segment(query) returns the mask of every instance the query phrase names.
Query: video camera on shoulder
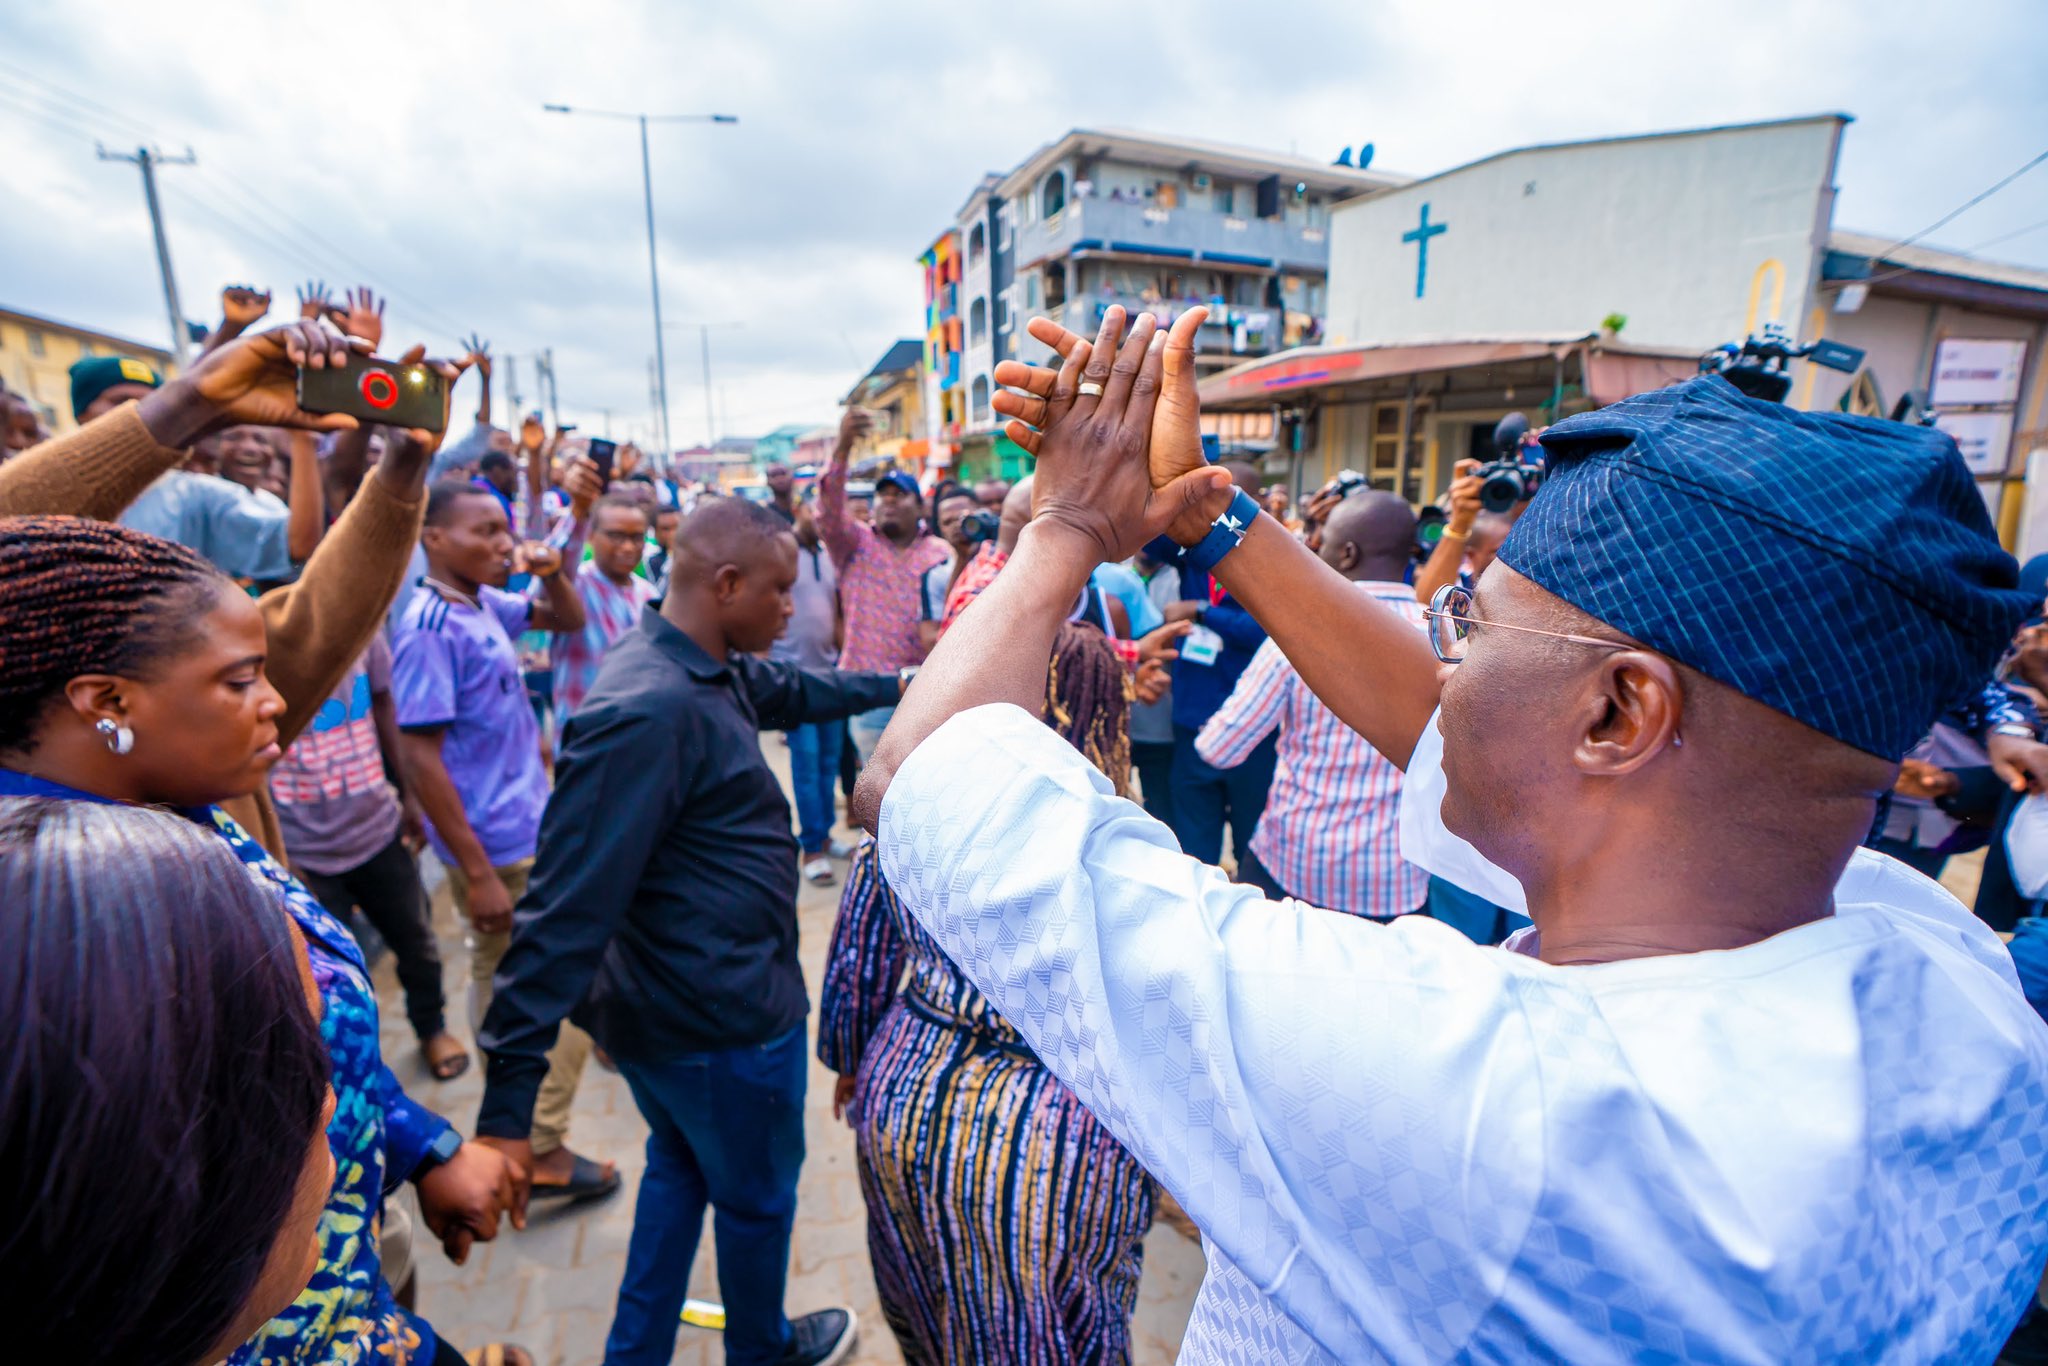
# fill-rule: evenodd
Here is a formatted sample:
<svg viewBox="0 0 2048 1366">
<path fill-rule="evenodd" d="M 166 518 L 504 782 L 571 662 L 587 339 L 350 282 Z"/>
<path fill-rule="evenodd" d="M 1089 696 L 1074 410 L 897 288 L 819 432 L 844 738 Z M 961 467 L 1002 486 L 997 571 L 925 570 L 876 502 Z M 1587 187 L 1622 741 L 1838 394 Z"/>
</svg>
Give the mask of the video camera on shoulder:
<svg viewBox="0 0 2048 1366">
<path fill-rule="evenodd" d="M 1541 485 L 1544 470 L 1541 452 L 1524 413 L 1512 412 L 1496 425 L 1493 436 L 1496 457 L 1476 471 L 1481 481 L 1480 502 L 1485 510 L 1498 514 L 1510 511 L 1516 504 L 1531 499 Z"/>
<path fill-rule="evenodd" d="M 1864 350 L 1821 338 L 1802 347 L 1794 345 L 1781 324 L 1767 322 L 1761 335 L 1750 336 L 1741 343 L 1725 343 L 1700 358 L 1701 373 L 1718 373 L 1746 396 L 1772 402 L 1784 402 L 1791 388 L 1790 360 L 1807 359 L 1815 364 L 1851 375 L 1864 363 Z"/>
</svg>

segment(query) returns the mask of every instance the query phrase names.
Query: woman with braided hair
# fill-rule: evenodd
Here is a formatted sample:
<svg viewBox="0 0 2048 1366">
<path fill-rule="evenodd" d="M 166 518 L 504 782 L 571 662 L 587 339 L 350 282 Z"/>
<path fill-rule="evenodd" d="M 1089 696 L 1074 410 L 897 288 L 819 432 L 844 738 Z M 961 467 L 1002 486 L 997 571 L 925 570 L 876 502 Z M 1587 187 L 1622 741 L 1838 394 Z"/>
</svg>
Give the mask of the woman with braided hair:
<svg viewBox="0 0 2048 1366">
<path fill-rule="evenodd" d="M 0 517 L 0 796 L 169 808 L 225 842 L 257 887 L 286 912 L 307 941 L 336 1101 L 328 1132 L 337 1170 L 319 1222 L 320 1264 L 308 1289 L 229 1359 L 234 1362 L 376 1361 L 401 1366 L 450 1359 L 429 1325 L 396 1305 L 380 1273 L 379 1224 L 385 1187 L 415 1180 L 426 1221 L 459 1263 L 473 1240 L 495 1237 L 500 1211 L 514 1204 L 523 1174 L 486 1146 L 462 1143 L 449 1123 L 408 1099 L 379 1054 L 376 998 L 360 950 L 347 929 L 219 805 L 260 788 L 276 758 L 283 700 L 264 674 L 269 645 L 258 605 L 193 550 L 118 525 L 69 517 Z"/>
<path fill-rule="evenodd" d="M 998 1362 L 1028 1364 L 1125 1362 L 1155 1188 L 1140 1165 L 1048 1070 L 908 913 L 882 880 L 871 839 L 854 854 L 827 964 L 820 1009 L 819 1058 L 840 1075 L 834 1104 L 857 1134 L 860 1179 L 869 1217 L 869 1246 L 883 1308 L 908 1363 Z M 1124 792 L 1129 778 L 1129 673 L 1098 628 L 1071 621 L 1060 629 L 1048 676 L 1043 718 Z"/>
</svg>

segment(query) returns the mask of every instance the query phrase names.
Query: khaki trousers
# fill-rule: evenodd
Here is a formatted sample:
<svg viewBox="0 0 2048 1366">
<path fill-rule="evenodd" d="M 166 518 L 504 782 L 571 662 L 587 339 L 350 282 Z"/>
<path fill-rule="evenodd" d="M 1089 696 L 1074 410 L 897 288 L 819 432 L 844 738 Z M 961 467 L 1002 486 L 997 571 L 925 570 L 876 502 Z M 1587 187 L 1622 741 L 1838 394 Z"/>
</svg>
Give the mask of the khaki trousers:
<svg viewBox="0 0 2048 1366">
<path fill-rule="evenodd" d="M 529 1139 L 536 1157 L 542 1157 L 565 1146 L 575 1092 L 592 1049 L 592 1039 L 585 1031 L 564 1019 L 556 1046 L 548 1053 L 549 1069 L 538 1093 Z M 471 976 L 470 1005 L 473 1031 L 479 1029 L 492 998 L 493 977 L 510 941 L 509 932 L 483 933 L 471 926 L 467 933 Z M 535 860 L 529 858 L 495 870 L 515 904 L 524 896 Z M 450 864 L 447 869 L 454 904 L 466 923 L 469 919 L 469 884 L 460 869 Z"/>
</svg>

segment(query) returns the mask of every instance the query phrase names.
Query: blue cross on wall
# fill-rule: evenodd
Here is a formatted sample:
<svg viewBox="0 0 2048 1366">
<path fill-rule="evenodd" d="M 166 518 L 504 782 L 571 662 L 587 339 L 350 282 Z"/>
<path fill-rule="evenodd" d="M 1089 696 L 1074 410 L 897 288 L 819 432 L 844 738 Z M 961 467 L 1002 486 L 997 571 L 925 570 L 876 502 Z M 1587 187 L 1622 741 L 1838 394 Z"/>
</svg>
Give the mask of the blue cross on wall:
<svg viewBox="0 0 2048 1366">
<path fill-rule="evenodd" d="M 1401 240 L 1405 243 L 1415 243 L 1418 247 L 1418 252 L 1415 297 L 1419 299 L 1425 296 L 1428 242 L 1431 237 L 1445 233 L 1448 229 L 1446 224 L 1431 224 L 1429 220 L 1430 205 L 1426 202 L 1421 205 L 1420 221 L 1416 228 L 1403 234 Z"/>
</svg>

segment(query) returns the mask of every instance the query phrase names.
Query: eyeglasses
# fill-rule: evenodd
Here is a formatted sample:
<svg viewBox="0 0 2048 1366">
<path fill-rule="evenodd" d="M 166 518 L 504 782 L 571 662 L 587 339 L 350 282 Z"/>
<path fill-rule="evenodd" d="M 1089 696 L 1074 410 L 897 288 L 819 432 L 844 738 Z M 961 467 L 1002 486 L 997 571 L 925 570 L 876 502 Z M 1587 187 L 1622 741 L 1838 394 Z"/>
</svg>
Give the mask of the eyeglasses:
<svg viewBox="0 0 2048 1366">
<path fill-rule="evenodd" d="M 1584 645 L 1618 649 L 1638 648 L 1626 642 L 1544 630 L 1494 621 L 1484 621 L 1472 616 L 1473 594 L 1469 589 L 1454 583 L 1438 589 L 1424 615 L 1429 620 L 1431 641 L 1438 659 L 1443 663 L 1455 664 L 1464 659 L 1472 627 L 1476 625 L 1540 635 Z"/>
</svg>

